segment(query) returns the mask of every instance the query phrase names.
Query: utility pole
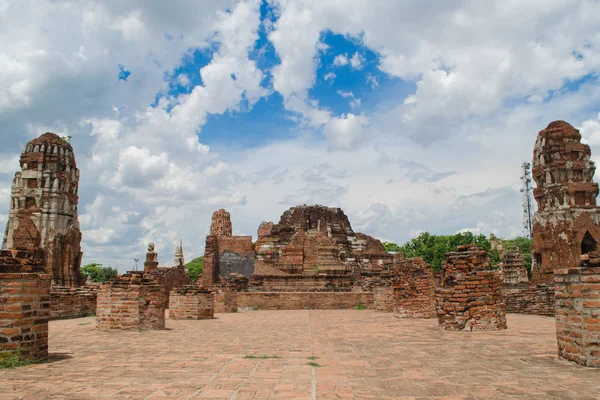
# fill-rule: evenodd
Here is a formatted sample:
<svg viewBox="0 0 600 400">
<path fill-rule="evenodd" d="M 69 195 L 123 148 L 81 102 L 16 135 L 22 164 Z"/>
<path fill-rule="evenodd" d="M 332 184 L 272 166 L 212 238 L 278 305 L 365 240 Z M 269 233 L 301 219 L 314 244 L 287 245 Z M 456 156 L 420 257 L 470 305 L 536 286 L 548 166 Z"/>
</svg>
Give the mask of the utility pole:
<svg viewBox="0 0 600 400">
<path fill-rule="evenodd" d="M 522 182 L 522 188 L 519 190 L 522 194 L 523 218 L 523 228 L 528 238 L 532 238 L 532 230 L 533 210 L 532 197 L 531 174 L 531 165 L 528 161 L 521 164 L 522 173 L 520 178 Z"/>
</svg>

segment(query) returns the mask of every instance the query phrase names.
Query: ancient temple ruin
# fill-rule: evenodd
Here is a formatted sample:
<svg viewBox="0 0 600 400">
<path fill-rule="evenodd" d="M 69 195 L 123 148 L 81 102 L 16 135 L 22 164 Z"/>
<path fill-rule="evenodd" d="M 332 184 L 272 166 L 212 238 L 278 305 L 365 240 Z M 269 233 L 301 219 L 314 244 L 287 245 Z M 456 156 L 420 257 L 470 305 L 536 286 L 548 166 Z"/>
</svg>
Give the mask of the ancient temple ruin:
<svg viewBox="0 0 600 400">
<path fill-rule="evenodd" d="M 597 243 L 600 239 L 600 208 L 595 205 L 599 189 L 598 184 L 593 181 L 595 166 L 591 158 L 590 146 L 581 142 L 581 135 L 574 127 L 563 121 L 554 121 L 538 133 L 533 156 L 532 175 L 538 187 L 534 189 L 534 196 L 538 206 L 533 223 L 533 253 L 532 282 L 553 284 L 553 271 L 558 268 L 577 266 L 581 255 L 598 249 Z"/>
<path fill-rule="evenodd" d="M 367 235 L 354 232 L 347 217 L 341 209 L 317 205 L 309 206 L 304 205 L 291 208 L 283 213 L 278 224 L 263 221 L 258 229 L 258 240 L 253 244 L 251 236 L 232 236 L 230 215 L 222 209 L 214 213 L 211 225 L 211 234 L 207 236 L 203 274 L 200 280 L 203 285 L 207 287 L 217 284 L 229 273 L 239 273 L 250 278 L 252 287 L 270 291 L 350 291 L 356 279 L 384 274 L 388 274 L 393 261 L 393 255 L 387 253 L 379 241 Z"/>
<path fill-rule="evenodd" d="M 2 249 L 14 249 L 33 250 L 40 248 L 44 250 L 44 263 L 46 271 L 59 286 L 78 286 L 84 283 L 80 270 L 82 255 L 80 246 L 81 236 L 78 220 L 78 195 L 79 169 L 77 168 L 72 146 L 65 140 L 53 133 L 48 132 L 29 142 L 26 146 L 20 158 L 21 171 L 16 172 L 11 189 L 9 218 L 4 237 Z"/>
</svg>

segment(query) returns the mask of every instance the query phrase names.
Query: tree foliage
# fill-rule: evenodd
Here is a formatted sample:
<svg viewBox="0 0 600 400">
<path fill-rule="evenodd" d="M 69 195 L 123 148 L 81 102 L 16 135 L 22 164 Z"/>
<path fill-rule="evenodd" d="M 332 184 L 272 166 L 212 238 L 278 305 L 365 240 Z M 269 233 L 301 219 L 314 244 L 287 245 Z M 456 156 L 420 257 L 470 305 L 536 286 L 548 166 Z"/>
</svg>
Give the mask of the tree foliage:
<svg viewBox="0 0 600 400">
<path fill-rule="evenodd" d="M 500 262 L 500 255 L 497 250 L 493 250 L 491 244 L 484 234 L 475 235 L 470 232 L 458 233 L 454 235 L 433 235 L 425 232 L 401 246 L 391 242 L 384 242 L 384 246 L 387 251 L 393 251 L 404 254 L 407 258 L 414 257 L 421 257 L 432 266 L 435 271 L 441 270 L 441 264 L 445 260 L 445 256 L 448 252 L 453 251 L 460 245 L 469 244 L 473 243 L 487 251 L 490 262 L 490 267 L 494 268 L 498 266 Z"/>
<path fill-rule="evenodd" d="M 185 265 L 185 269 L 188 271 L 188 275 L 195 281 L 202 272 L 203 268 L 203 257 L 197 257 Z"/>
<path fill-rule="evenodd" d="M 95 282 L 104 282 L 117 275 L 118 271 L 114 268 L 110 267 L 103 267 L 102 264 L 95 263 L 91 263 L 82 267 L 81 270 L 82 275 L 87 279 L 89 278 Z"/>
</svg>

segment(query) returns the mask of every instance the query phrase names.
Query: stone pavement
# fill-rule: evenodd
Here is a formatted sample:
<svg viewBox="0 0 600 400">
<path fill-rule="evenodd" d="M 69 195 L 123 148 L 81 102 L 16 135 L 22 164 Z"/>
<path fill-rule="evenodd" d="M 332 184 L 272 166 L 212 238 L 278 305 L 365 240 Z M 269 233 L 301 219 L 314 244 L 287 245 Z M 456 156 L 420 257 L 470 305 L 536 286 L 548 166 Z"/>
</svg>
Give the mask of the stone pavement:
<svg viewBox="0 0 600 400">
<path fill-rule="evenodd" d="M 253 311 L 230 314 L 217 314 L 214 320 L 186 321 L 167 320 L 168 330 L 139 332 L 107 333 L 95 331 L 93 317 L 50 322 L 50 344 L 51 362 L 14 370 L 0 370 L 0 399 L 38 399 L 42 398 L 95 399 L 108 397 L 118 399 L 184 399 L 188 398 L 209 399 L 289 398 L 330 399 L 600 399 L 600 370 L 581 367 L 558 360 L 553 318 L 521 315 L 508 315 L 508 331 L 471 333 L 439 331 L 436 320 L 398 320 L 388 314 L 365 310 L 337 310 L 333 311 Z M 279 358 L 245 358 L 245 356 L 262 356 Z"/>
</svg>

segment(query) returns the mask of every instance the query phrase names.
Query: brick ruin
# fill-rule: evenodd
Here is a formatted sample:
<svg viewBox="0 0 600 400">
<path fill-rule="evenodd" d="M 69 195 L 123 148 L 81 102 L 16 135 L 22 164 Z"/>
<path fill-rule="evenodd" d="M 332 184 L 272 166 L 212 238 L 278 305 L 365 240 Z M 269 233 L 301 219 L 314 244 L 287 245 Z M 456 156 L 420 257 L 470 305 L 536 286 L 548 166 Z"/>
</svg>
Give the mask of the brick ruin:
<svg viewBox="0 0 600 400">
<path fill-rule="evenodd" d="M 40 248 L 44 250 L 44 260 L 45 270 L 56 284 L 63 286 L 76 287 L 84 283 L 80 270 L 82 255 L 80 246 L 81 236 L 78 220 L 78 198 L 79 170 L 76 165 L 72 146 L 58 135 L 48 132 L 29 142 L 20 157 L 21 171 L 16 172 L 12 185 L 8 221 L 4 237 L 2 248 L 34 250 Z"/>
<path fill-rule="evenodd" d="M 40 249 L 32 251 L 22 250 L 0 250 L 0 351 L 13 351 L 18 350 L 23 358 L 41 361 L 48 358 L 48 329 L 51 276 L 44 271 L 43 253 Z"/>
<path fill-rule="evenodd" d="M 398 260 L 391 277 L 393 292 L 393 308 L 394 316 L 398 318 L 433 318 L 436 316 L 435 297 L 435 285 L 433 269 L 421 257 Z"/>
<path fill-rule="evenodd" d="M 600 368 L 600 252 L 590 252 L 581 256 L 580 263 L 576 266 L 554 270 L 556 293 L 556 324 L 558 348 L 558 353 L 561 358 L 586 366 Z"/>
<path fill-rule="evenodd" d="M 459 246 L 455 252 L 451 252 L 446 255 L 446 261 L 442 265 L 441 287 L 435 289 L 437 315 L 440 326 L 447 330 L 482 331 L 507 329 L 505 307 L 502 296 L 502 280 L 500 271 L 489 270 L 489 264 L 485 250 L 472 244 Z"/>
<path fill-rule="evenodd" d="M 519 251 L 506 251 L 503 256 L 503 260 L 500 267 L 503 274 L 503 283 L 509 285 L 513 285 L 523 283 L 528 283 L 529 281 L 527 270 L 523 257 Z"/>
<path fill-rule="evenodd" d="M 210 319 L 214 318 L 214 293 L 209 290 L 203 289 L 195 285 L 189 285 L 175 289 L 170 292 L 169 309 L 169 317 L 172 319 Z"/>
<path fill-rule="evenodd" d="M 598 184 L 593 181 L 595 166 L 591 158 L 591 151 L 589 145 L 581 143 L 580 132 L 564 121 L 554 121 L 538 133 L 533 155 L 532 175 L 537 185 L 533 192 L 538 208 L 533 221 L 533 253 L 532 282 L 553 284 L 553 270 L 578 265 L 582 254 L 597 250 L 597 243 L 600 238 L 600 208 L 596 206 L 596 197 L 598 193 Z"/>
<path fill-rule="evenodd" d="M 97 328 L 104 331 L 137 329 L 141 330 L 158 329 L 164 329 L 164 310 L 170 307 L 171 292 L 182 287 L 198 286 L 190 277 L 184 267 L 184 260 L 182 243 L 176 248 L 175 257 L 175 267 L 160 267 L 158 260 L 158 254 L 155 250 L 154 243 L 149 243 L 144 271 L 130 271 L 102 284 L 98 290 L 96 310 L 97 322 Z M 190 290 L 190 297 L 194 291 Z M 160 294 L 155 293 L 158 289 Z"/>
<path fill-rule="evenodd" d="M 258 229 L 258 240 L 253 244 L 251 236 L 231 236 L 230 214 L 222 209 L 214 213 L 211 225 L 211 234 L 207 236 L 204 260 L 204 270 L 200 281 L 203 286 L 211 287 L 220 283 L 224 276 L 231 273 L 238 273 L 250 277 L 250 286 L 256 290 L 285 292 L 316 291 L 351 291 L 355 281 L 388 273 L 393 261 L 393 256 L 387 253 L 379 241 L 367 235 L 353 232 L 348 219 L 341 209 L 317 205 L 292 207 L 282 215 L 278 224 L 263 221 Z"/>
<path fill-rule="evenodd" d="M 131 271 L 101 285 L 97 295 L 96 328 L 101 331 L 130 330 L 159 330 L 165 328 L 165 312 L 167 300 L 163 285 L 140 271 Z"/>
<path fill-rule="evenodd" d="M 77 287 L 65 287 L 56 285 L 52 285 L 50 295 L 50 320 L 65 319 L 84 317 L 96 314 L 97 292 L 99 285 L 93 285 Z"/>
</svg>

